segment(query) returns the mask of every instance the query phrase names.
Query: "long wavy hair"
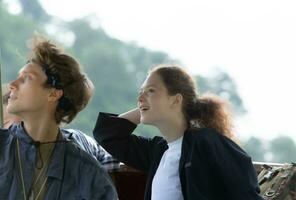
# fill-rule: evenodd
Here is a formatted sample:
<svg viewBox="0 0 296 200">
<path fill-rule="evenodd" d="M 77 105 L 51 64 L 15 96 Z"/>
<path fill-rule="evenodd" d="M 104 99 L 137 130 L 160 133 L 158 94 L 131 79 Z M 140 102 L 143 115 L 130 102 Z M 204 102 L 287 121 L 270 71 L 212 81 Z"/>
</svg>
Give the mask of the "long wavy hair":
<svg viewBox="0 0 296 200">
<path fill-rule="evenodd" d="M 237 142 L 237 141 L 232 132 L 232 121 L 231 114 L 228 103 L 217 96 L 213 94 L 198 95 L 197 91 L 197 87 L 194 80 L 185 70 L 180 67 L 176 65 L 167 64 L 163 64 L 157 66 L 150 71 L 150 73 L 157 73 L 161 78 L 170 96 L 178 93 L 183 96 L 183 101 L 182 110 L 185 117 L 187 123 L 189 128 L 198 127 L 204 127 L 216 129 L 220 133 L 233 140 Z"/>
</svg>

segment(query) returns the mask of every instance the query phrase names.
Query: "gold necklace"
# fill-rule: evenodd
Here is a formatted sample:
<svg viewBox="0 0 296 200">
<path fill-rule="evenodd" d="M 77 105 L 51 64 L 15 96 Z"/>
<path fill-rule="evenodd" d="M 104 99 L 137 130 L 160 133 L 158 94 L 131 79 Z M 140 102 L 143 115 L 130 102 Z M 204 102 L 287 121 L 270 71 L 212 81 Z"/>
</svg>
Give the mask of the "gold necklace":
<svg viewBox="0 0 296 200">
<path fill-rule="evenodd" d="M 20 158 L 20 155 L 19 142 L 17 137 L 17 152 L 19 167 L 20 174 L 21 178 L 22 188 L 23 192 L 24 200 L 27 200 L 26 190 L 25 187 L 23 173 L 22 166 L 22 162 Z M 35 198 L 33 197 L 29 199 L 32 199 L 37 200 L 39 197 L 44 187 L 46 182 L 47 182 L 48 177 L 46 177 L 42 184 L 41 188 L 40 189 Z M 38 178 L 37 180 L 39 179 L 40 175 L 43 170 L 43 168 L 37 177 Z M 50 156 L 49 156 L 47 160 L 45 161 L 47 162 Z M 35 183 L 37 182 L 36 180 Z"/>
</svg>

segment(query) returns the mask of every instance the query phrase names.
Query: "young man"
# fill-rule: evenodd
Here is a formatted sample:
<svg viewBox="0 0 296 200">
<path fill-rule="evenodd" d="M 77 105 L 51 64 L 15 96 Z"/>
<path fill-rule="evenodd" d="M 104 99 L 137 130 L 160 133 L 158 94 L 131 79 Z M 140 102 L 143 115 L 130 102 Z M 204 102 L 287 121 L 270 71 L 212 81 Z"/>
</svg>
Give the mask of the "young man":
<svg viewBox="0 0 296 200">
<path fill-rule="evenodd" d="M 1 128 L 8 128 L 14 123 L 20 122 L 21 120 L 18 116 L 8 113 L 7 110 L 8 98 L 9 100 L 10 93 L 8 89 L 8 85 L 7 84 L 3 84 L 5 85 L 2 85 L 2 94 L 3 92 L 2 101 L 3 119 L 3 127 Z"/>
<path fill-rule="evenodd" d="M 52 200 L 53 199 L 117 199 L 117 194 L 110 178 L 94 158 L 76 146 L 64 136 L 63 131 L 59 127 L 60 123 L 70 123 L 76 114 L 86 106 L 92 94 L 92 84 L 88 78 L 81 72 L 78 62 L 72 57 L 64 53 L 55 45 L 49 41 L 35 36 L 30 58 L 26 65 L 20 70 L 18 78 L 10 83 L 10 94 L 8 102 L 7 111 L 21 118 L 22 122 L 12 126 L 8 129 L 0 129 L 0 198 L 9 200 L 20 199 Z"/>
<path fill-rule="evenodd" d="M 97 159 L 104 169 L 109 170 L 117 169 L 120 168 L 120 162 L 116 159 L 114 158 L 104 149 L 92 138 L 85 134 L 81 131 L 74 129 L 63 129 L 64 131 L 64 135 L 67 139 L 71 141 L 77 145 L 82 149 L 91 155 L 96 159 Z M 7 112 L 7 106 L 10 93 L 8 90 L 6 85 L 2 86 L 3 95 L 3 128 L 9 129 L 8 128 L 15 123 L 19 123 L 22 121 L 21 120 L 18 116 L 11 114 Z"/>
</svg>

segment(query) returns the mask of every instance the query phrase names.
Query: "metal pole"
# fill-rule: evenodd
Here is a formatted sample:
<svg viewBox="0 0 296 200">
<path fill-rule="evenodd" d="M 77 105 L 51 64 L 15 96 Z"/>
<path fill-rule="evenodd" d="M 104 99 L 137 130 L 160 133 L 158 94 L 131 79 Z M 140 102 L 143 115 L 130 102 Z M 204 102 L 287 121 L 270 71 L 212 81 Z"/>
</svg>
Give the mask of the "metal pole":
<svg viewBox="0 0 296 200">
<path fill-rule="evenodd" d="M 1 97 L 0 100 L 0 127 L 3 128 L 3 101 L 2 86 L 2 59 L 1 46 L 0 48 L 0 85 L 1 83 L 0 92 Z"/>
<path fill-rule="evenodd" d="M 1 45 L 0 47 L 0 85 L 1 83 L 0 92 L 1 97 L 0 100 L 0 128 L 3 128 L 3 103 L 2 88 L 2 60 Z M 0 17 L 1 19 L 2 7 L 2 2 L 3 4 L 2 0 L 0 0 Z"/>
</svg>

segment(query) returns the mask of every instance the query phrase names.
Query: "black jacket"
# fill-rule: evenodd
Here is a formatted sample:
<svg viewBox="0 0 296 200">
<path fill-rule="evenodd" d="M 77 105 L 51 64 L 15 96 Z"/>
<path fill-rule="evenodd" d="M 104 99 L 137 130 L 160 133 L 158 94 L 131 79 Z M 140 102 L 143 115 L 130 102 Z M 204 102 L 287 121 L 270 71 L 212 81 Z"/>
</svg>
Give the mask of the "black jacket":
<svg viewBox="0 0 296 200">
<path fill-rule="evenodd" d="M 182 145 L 181 156 L 179 166 L 179 173 L 184 200 L 264 200 L 259 194 L 259 187 L 257 181 L 256 173 L 250 157 L 236 144 L 229 139 L 213 129 L 204 128 L 202 129 L 189 129 L 184 134 Z M 151 139 L 131 134 L 136 127 L 136 125 L 125 119 L 119 118 L 114 114 L 100 113 L 94 131 L 94 137 L 111 155 L 130 166 L 148 173 L 145 195 L 145 200 L 151 199 L 151 186 L 153 178 L 163 154 L 168 147 L 166 141 L 161 137 L 155 137 Z"/>
</svg>

